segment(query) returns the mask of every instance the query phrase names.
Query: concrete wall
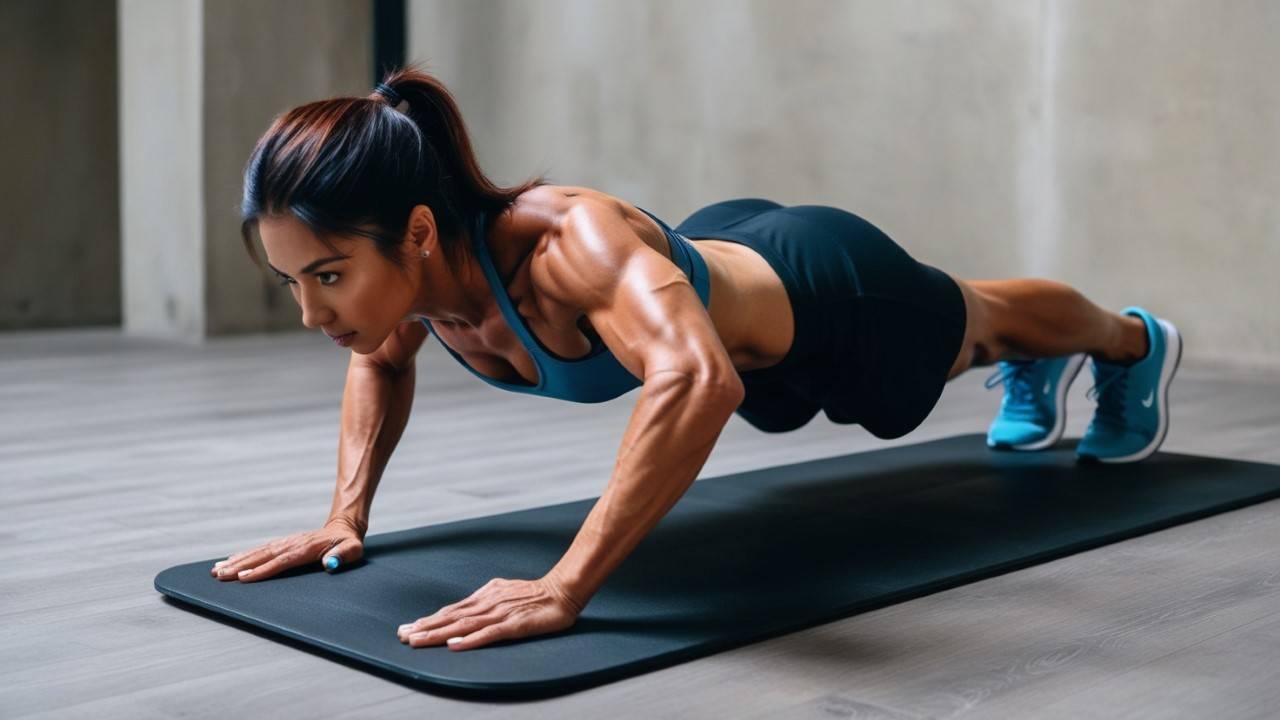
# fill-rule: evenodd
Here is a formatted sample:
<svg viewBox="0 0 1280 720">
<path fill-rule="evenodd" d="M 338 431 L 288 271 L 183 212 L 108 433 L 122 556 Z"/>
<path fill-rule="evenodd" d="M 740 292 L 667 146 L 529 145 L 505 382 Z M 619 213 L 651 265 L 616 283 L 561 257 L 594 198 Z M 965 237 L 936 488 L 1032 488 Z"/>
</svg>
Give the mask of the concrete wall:
<svg viewBox="0 0 1280 720">
<path fill-rule="evenodd" d="M 120 247 L 119 235 L 115 3 L 104 0 L 0 1 L 0 155 L 6 164 L 0 182 L 0 330 L 119 324 L 121 316 Z"/>
<path fill-rule="evenodd" d="M 1280 65 L 1280 4 L 1263 0 L 1026 1 L 1022 0 L 793 1 L 567 0 L 415 0 L 410 3 L 410 60 L 425 60 L 458 96 L 484 166 L 498 182 L 511 183 L 543 170 L 556 182 L 597 187 L 650 209 L 673 224 L 703 204 L 736 196 L 766 196 L 787 204 L 826 203 L 853 211 L 878 225 L 920 259 L 969 278 L 1043 276 L 1070 282 L 1113 311 L 1137 303 L 1174 320 L 1185 333 L 1187 359 L 1280 368 L 1280 285 L 1273 276 L 1280 262 L 1280 86 L 1269 69 Z"/>
<path fill-rule="evenodd" d="M 1064 280 L 1080 284 L 1114 308 L 1138 301 L 1167 312 L 1185 334 L 1187 355 L 1244 365 L 1280 367 L 1280 116 L 1280 84 L 1273 69 L 1280 66 L 1280 3 L 1269 0 L 1190 0 L 1113 3 L 1098 1 L 1055 5 L 1048 45 L 1058 59 L 1051 86 L 1056 123 L 1048 129 L 1052 183 L 1044 198 L 1047 264 Z"/>
<path fill-rule="evenodd" d="M 965 277 L 1045 276 L 1070 282 L 1110 309 L 1140 303 L 1180 324 L 1191 359 L 1280 369 L 1280 285 L 1272 276 L 1280 263 L 1280 88 L 1268 70 L 1280 63 L 1280 4 L 1263 0 L 1074 0 L 830 1 L 416 0 L 409 6 L 410 59 L 426 60 L 458 95 L 485 167 L 500 182 L 512 183 L 543 170 L 556 182 L 594 186 L 645 206 L 674 223 L 706 202 L 747 195 L 844 207 L 878 224 L 919 258 Z M 0 181 L 0 329 L 124 323 L 128 332 L 195 339 L 211 334 L 297 328 L 297 310 L 285 292 L 256 271 L 240 249 L 236 225 L 241 173 L 253 142 L 278 112 L 318 97 L 369 92 L 370 1 L 126 0 L 108 1 L 0 2 L 0 89 L 0 142 L 10 169 Z"/>
</svg>

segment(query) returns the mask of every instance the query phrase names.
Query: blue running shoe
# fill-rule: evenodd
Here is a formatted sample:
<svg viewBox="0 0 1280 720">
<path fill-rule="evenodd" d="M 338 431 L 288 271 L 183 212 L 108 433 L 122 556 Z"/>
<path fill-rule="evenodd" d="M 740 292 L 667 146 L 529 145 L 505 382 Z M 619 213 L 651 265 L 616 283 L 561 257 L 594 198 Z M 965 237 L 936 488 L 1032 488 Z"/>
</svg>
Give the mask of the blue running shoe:
<svg viewBox="0 0 1280 720">
<path fill-rule="evenodd" d="M 1068 356 L 1029 360 L 999 362 L 1000 369 L 986 381 L 985 385 L 989 390 L 1002 381 L 1005 386 L 1005 394 L 998 414 L 990 426 L 986 442 L 990 448 L 1028 451 L 1039 450 L 1052 446 L 1061 439 L 1066 425 L 1065 395 L 1069 386 L 1081 369 L 1086 356 L 1082 353 Z"/>
<path fill-rule="evenodd" d="M 1144 358 L 1128 366 L 1093 360 L 1094 387 L 1090 389 L 1089 395 L 1098 399 L 1098 405 L 1094 417 L 1077 447 L 1077 455 L 1080 459 L 1109 463 L 1137 462 L 1153 454 L 1163 442 L 1168 430 L 1168 388 L 1180 361 L 1182 343 L 1178 331 L 1170 321 L 1157 318 L 1140 307 L 1129 307 L 1122 312 L 1142 318 L 1147 328 L 1149 350 Z"/>
</svg>

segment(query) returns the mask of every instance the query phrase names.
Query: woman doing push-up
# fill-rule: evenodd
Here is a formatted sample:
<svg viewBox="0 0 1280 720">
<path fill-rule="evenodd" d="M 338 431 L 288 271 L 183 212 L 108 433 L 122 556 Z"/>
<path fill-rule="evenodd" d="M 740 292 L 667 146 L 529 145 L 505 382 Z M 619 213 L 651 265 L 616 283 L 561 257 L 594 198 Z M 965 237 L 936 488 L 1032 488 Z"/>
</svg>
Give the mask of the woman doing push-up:
<svg viewBox="0 0 1280 720">
<path fill-rule="evenodd" d="M 1047 449 L 1063 436 L 1065 393 L 1087 356 L 1092 362 L 1097 410 L 1075 452 L 1084 462 L 1139 462 L 1160 447 L 1168 427 L 1167 390 L 1182 351 L 1175 327 L 1140 307 L 1106 311 L 1066 284 L 1044 279 L 966 280 L 917 261 L 874 225 L 845 209 L 744 198 L 707 204 L 673 227 L 625 200 L 594 189 L 551 185 L 539 177 L 513 188 L 497 187 L 480 172 L 456 103 L 439 80 L 415 67 L 389 74 L 371 95 L 312 102 L 280 115 L 257 144 L 246 168 L 242 210 L 244 243 L 256 262 L 255 229 L 272 270 L 289 286 L 307 328 L 320 328 L 351 353 L 341 411 L 338 484 L 327 524 L 227 558 L 211 571 L 221 580 L 256 581 L 313 561 L 332 571 L 360 560 L 374 489 L 409 417 L 414 390 L 415 356 L 429 333 L 467 370 L 500 389 L 583 403 L 604 402 L 641 387 L 609 483 L 563 558 L 540 579 L 495 579 L 469 597 L 395 629 L 413 647 L 444 644 L 459 650 L 568 628 L 608 576 L 689 488 L 733 413 L 763 432 L 781 433 L 805 426 L 819 411 L 835 423 L 856 423 L 883 440 L 905 436 L 929 416 L 947 381 L 976 366 L 1001 365 L 989 385 L 1004 383 L 1004 398 L 986 441 L 997 452 Z"/>
</svg>

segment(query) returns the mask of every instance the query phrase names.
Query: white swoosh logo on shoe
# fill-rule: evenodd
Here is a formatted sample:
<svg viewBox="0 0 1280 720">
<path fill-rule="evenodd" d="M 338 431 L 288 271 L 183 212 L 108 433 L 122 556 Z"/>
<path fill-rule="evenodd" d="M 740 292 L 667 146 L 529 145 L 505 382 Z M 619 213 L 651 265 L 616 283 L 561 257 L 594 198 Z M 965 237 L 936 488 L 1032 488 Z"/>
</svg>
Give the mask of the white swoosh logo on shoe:
<svg viewBox="0 0 1280 720">
<path fill-rule="evenodd" d="M 1154 389 L 1149 392 L 1149 395 L 1141 401 L 1143 406 L 1148 408 L 1152 405 L 1154 398 Z"/>
<path fill-rule="evenodd" d="M 1044 386 L 1043 393 L 1046 395 L 1050 394 L 1051 390 L 1051 385 L 1049 381 L 1046 381 L 1046 384 Z"/>
</svg>

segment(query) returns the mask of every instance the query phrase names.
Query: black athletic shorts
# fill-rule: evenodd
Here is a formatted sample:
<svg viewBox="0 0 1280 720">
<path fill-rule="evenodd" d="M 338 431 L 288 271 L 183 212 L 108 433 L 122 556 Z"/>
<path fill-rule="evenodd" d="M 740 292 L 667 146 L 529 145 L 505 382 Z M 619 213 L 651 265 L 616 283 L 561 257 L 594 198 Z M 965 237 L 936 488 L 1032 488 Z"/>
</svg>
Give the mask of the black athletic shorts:
<svg viewBox="0 0 1280 720">
<path fill-rule="evenodd" d="M 821 409 L 833 423 L 858 423 L 881 440 L 903 436 L 918 426 L 932 410 L 942 392 L 948 372 L 962 346 L 966 320 L 964 300 L 959 286 L 946 273 L 913 259 L 889 237 L 861 217 L 840 209 L 821 205 L 784 206 L 765 199 L 749 198 L 718 202 L 698 210 L 673 229 L 688 238 L 713 238 L 739 242 L 755 249 L 776 271 L 787 290 L 795 320 L 795 340 L 780 364 L 740 373 L 747 393 L 737 413 L 758 430 L 781 433 L 806 425 Z"/>
</svg>

